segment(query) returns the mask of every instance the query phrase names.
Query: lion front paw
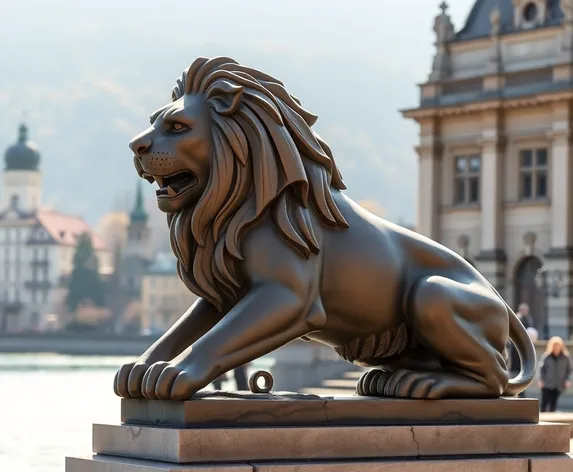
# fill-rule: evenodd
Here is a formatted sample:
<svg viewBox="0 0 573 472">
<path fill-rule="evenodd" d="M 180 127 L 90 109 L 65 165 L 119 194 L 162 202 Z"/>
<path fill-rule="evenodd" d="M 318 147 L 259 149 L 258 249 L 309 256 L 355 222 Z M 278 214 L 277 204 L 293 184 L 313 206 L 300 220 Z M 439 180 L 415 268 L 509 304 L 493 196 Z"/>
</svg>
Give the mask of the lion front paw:
<svg viewBox="0 0 573 472">
<path fill-rule="evenodd" d="M 142 393 L 144 397 L 149 399 L 172 400 L 186 400 L 203 387 L 208 384 L 197 376 L 193 375 L 191 370 L 184 367 L 172 364 L 168 362 L 157 362 L 149 367 L 144 376 L 142 383 Z"/>
<path fill-rule="evenodd" d="M 150 366 L 145 362 L 137 361 L 135 362 L 126 364 L 120 367 L 115 376 L 114 381 L 114 391 L 117 396 L 124 398 L 140 398 L 143 396 L 142 391 L 142 381 L 146 372 Z"/>
</svg>

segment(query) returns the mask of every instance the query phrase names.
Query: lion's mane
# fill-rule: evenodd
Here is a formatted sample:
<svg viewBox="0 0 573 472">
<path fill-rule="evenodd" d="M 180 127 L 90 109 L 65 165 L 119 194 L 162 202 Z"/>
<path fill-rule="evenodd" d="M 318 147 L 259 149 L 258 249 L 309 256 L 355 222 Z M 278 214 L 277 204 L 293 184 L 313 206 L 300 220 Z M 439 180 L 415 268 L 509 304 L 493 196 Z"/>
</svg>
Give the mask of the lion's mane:
<svg viewBox="0 0 573 472">
<path fill-rule="evenodd" d="M 345 188 L 329 147 L 311 128 L 318 118 L 302 107 L 299 100 L 289 93 L 280 81 L 259 71 L 240 65 L 230 58 L 218 57 L 213 59 L 199 58 L 182 74 L 172 92 L 173 102 L 187 94 L 202 94 L 210 107 L 212 123 L 212 152 L 209 182 L 197 205 L 168 216 L 171 246 L 178 260 L 178 274 L 188 288 L 220 309 L 238 300 L 245 287 L 238 265 L 242 259 L 241 242 L 247 228 L 255 223 L 269 210 L 274 224 L 283 238 L 306 259 L 320 250 L 309 211 L 313 211 L 322 224 L 334 228 L 348 228 L 347 224 L 331 193 Z"/>
</svg>

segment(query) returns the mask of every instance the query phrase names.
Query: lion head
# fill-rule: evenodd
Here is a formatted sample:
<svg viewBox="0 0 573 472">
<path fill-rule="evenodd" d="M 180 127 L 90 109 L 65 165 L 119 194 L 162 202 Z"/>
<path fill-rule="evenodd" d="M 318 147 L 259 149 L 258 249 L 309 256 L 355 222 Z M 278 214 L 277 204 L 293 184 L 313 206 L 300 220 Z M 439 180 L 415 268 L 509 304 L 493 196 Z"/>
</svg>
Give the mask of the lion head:
<svg viewBox="0 0 573 472">
<path fill-rule="evenodd" d="M 211 59 L 198 58 L 182 75 L 172 92 L 172 102 L 155 112 L 150 118 L 151 126 L 131 141 L 130 146 L 134 153 L 134 162 L 139 176 L 159 185 L 157 192 L 158 208 L 167 213 L 172 248 L 178 260 L 178 274 L 191 291 L 212 303 L 220 310 L 228 303 L 236 301 L 245 287 L 237 264 L 242 260 L 241 243 L 247 228 L 259 221 L 266 212 L 270 212 L 274 224 L 283 238 L 305 258 L 318 253 L 320 248 L 315 235 L 310 210 L 325 226 L 343 228 L 349 227 L 333 199 L 333 193 L 345 188 L 329 147 L 311 128 L 318 118 L 302 107 L 299 100 L 289 93 L 281 82 L 261 72 L 241 65 L 229 58 L 219 57 Z"/>
</svg>

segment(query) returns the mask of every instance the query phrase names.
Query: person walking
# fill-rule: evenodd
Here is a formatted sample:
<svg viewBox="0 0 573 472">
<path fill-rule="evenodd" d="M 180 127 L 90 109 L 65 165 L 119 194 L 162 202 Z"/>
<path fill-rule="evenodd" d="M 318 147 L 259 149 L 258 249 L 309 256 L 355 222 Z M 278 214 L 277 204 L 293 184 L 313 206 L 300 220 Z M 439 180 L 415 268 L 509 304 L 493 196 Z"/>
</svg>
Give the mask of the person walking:
<svg viewBox="0 0 573 472">
<path fill-rule="evenodd" d="M 521 303 L 518 308 L 516 314 L 518 318 L 522 323 L 526 329 L 534 326 L 534 322 L 532 317 L 530 313 L 530 306 L 526 303 Z"/>
<path fill-rule="evenodd" d="M 556 336 L 551 338 L 548 342 L 546 350 L 541 359 L 540 368 L 540 378 L 539 385 L 541 389 L 541 412 L 549 411 L 552 412 L 556 411 L 558 401 L 561 393 L 570 387 L 571 383 L 569 379 L 572 369 L 571 358 L 562 338 Z"/>
</svg>

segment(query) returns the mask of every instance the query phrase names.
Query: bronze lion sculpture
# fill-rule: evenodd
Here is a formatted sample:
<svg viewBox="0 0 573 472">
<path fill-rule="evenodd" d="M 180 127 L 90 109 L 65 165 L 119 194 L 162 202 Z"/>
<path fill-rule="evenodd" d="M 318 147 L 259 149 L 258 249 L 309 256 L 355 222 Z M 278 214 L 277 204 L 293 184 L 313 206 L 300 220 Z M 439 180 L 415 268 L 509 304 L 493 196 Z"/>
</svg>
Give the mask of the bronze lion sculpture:
<svg viewBox="0 0 573 472">
<path fill-rule="evenodd" d="M 138 176 L 158 184 L 157 203 L 167 215 L 172 248 L 178 260 L 178 274 L 187 287 L 201 298 L 136 362 L 122 366 L 115 376 L 115 393 L 122 397 L 174 400 L 185 400 L 223 374 L 299 338 L 331 345 L 342 358 L 358 365 L 375 367 L 359 380 L 356 393 L 363 395 L 423 399 L 454 398 L 489 398 L 516 394 L 526 389 L 535 375 L 535 350 L 523 325 L 491 284 L 467 261 L 441 244 L 370 214 L 341 192 L 345 187 L 328 145 L 311 129 L 317 119 L 275 78 L 224 57 L 197 59 L 183 74 L 173 90 L 172 101 L 151 115 L 151 126 L 130 141 Z M 518 377 L 509 380 L 506 347 L 510 338 L 518 350 L 522 366 Z"/>
</svg>

